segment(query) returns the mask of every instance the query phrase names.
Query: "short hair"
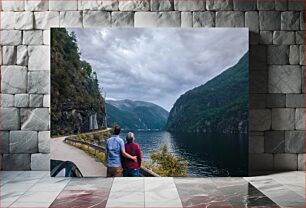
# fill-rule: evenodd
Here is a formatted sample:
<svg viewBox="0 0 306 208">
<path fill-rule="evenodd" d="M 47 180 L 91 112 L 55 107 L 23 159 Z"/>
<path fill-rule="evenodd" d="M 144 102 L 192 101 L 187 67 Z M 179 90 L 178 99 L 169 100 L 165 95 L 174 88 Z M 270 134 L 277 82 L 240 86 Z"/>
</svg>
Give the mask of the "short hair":
<svg viewBox="0 0 306 208">
<path fill-rule="evenodd" d="M 135 136 L 134 138 L 134 133 L 130 132 L 129 132 L 126 137 L 126 141 L 129 143 L 130 143 L 134 140 Z"/>
<path fill-rule="evenodd" d="M 113 131 L 114 135 L 119 135 L 121 130 L 121 127 L 119 125 L 115 125 Z"/>
</svg>

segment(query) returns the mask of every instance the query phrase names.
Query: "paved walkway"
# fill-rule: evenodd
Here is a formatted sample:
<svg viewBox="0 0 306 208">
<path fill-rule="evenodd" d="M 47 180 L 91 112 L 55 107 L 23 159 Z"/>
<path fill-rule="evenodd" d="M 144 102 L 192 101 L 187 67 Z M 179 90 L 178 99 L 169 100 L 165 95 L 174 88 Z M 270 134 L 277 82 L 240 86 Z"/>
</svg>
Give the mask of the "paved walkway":
<svg viewBox="0 0 306 208">
<path fill-rule="evenodd" d="M 237 177 L 233 178 L 229 177 L 220 178 L 216 177 L 202 178 L 173 178 L 169 177 L 159 178 L 142 178 L 144 177 L 135 178 L 49 178 L 49 172 L 27 171 L 3 171 L 1 174 L 1 203 L 0 207 L 45 208 L 43 207 L 60 208 L 88 207 L 95 208 L 131 208 L 139 207 L 158 208 L 163 207 L 171 208 L 194 207 L 229 207 L 227 208 L 244 207 L 277 208 L 282 207 L 302 208 L 305 207 L 305 172 L 291 172 L 255 177 Z"/>
<path fill-rule="evenodd" d="M 58 137 L 60 138 L 55 138 L 51 139 L 51 159 L 66 161 L 71 161 L 75 163 L 80 170 L 84 177 L 106 176 L 106 168 L 101 162 L 97 161 L 96 161 L 94 157 L 92 157 L 83 151 L 77 148 L 67 144 L 63 142 L 64 138 L 65 137 Z"/>
</svg>

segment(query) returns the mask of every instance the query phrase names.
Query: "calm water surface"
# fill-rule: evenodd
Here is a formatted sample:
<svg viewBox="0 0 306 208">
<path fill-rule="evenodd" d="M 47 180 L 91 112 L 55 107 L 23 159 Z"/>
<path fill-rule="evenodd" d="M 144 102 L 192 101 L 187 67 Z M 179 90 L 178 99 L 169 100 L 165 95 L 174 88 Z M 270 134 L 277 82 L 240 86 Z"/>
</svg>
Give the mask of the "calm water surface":
<svg viewBox="0 0 306 208">
<path fill-rule="evenodd" d="M 178 156 L 182 156 L 189 162 L 188 172 L 188 176 L 247 176 L 248 158 L 248 139 L 247 135 L 207 134 L 196 134 L 192 133 L 176 134 L 170 133 L 166 131 L 132 131 L 135 133 L 136 141 L 141 147 L 144 161 L 148 161 L 150 158 L 150 151 L 157 149 L 161 145 L 166 144 L 168 145 L 169 151 Z M 124 138 L 127 132 L 122 132 L 121 137 Z"/>
</svg>

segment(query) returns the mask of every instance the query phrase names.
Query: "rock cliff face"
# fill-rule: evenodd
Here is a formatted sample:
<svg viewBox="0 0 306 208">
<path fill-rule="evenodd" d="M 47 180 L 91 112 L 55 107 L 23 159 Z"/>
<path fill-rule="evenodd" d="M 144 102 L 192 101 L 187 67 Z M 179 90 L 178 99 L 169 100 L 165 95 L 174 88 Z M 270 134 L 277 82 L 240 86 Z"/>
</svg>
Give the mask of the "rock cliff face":
<svg viewBox="0 0 306 208">
<path fill-rule="evenodd" d="M 99 91 L 99 87 L 97 78 L 89 63 L 80 59 L 80 56 L 76 40 L 74 34 L 70 34 L 64 29 L 52 29 L 51 36 L 51 131 L 52 135 L 73 134 L 71 133 L 87 132 L 94 129 L 105 127 L 105 101 Z"/>
<path fill-rule="evenodd" d="M 167 130 L 172 131 L 203 132 L 241 133 L 247 133 L 248 129 L 248 66 L 248 52 L 240 59 L 238 63 L 206 83 L 189 91 L 179 97 L 170 112 L 166 127 Z"/>
</svg>

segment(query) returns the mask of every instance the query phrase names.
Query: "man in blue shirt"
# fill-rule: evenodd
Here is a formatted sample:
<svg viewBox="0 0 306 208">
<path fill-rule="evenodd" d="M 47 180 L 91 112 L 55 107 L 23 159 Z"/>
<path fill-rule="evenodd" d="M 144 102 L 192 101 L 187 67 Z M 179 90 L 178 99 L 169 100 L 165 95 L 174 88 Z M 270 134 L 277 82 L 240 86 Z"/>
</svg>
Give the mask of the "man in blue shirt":
<svg viewBox="0 0 306 208">
<path fill-rule="evenodd" d="M 116 125 L 114 127 L 113 134 L 106 142 L 106 148 L 105 157 L 107 161 L 107 177 L 118 177 L 122 176 L 122 174 L 121 155 L 136 162 L 137 162 L 137 158 L 136 156 L 132 156 L 129 154 L 125 152 L 125 148 L 124 141 L 119 136 L 121 130 L 120 126 Z"/>
</svg>

